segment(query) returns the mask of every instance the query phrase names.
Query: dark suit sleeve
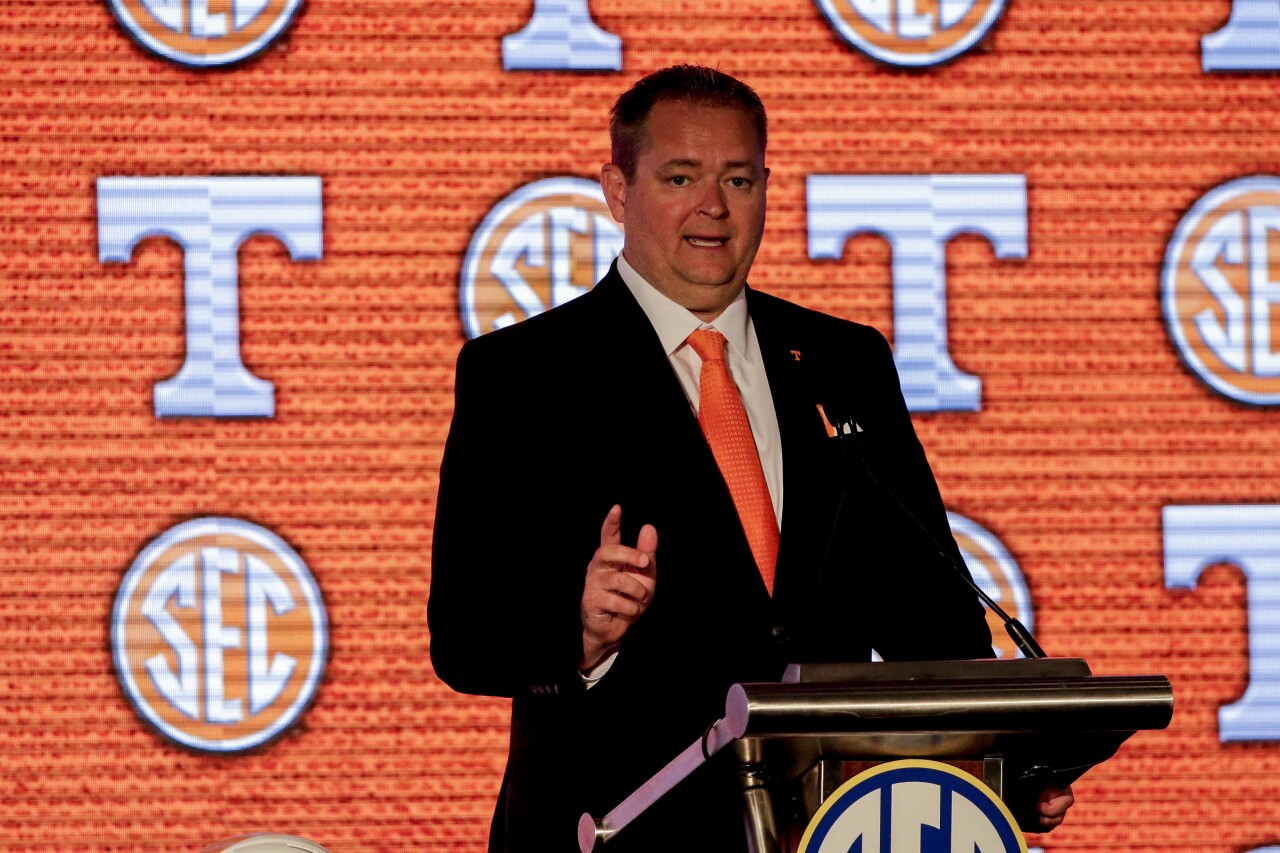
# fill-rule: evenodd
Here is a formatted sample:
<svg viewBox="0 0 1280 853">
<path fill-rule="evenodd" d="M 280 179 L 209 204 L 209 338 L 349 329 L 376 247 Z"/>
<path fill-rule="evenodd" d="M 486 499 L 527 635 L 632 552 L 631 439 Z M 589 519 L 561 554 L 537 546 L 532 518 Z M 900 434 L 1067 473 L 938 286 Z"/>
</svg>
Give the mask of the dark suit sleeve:
<svg viewBox="0 0 1280 853">
<path fill-rule="evenodd" d="M 714 715 L 696 712 L 695 725 L 672 736 L 665 726 L 669 718 L 688 719 L 635 701 L 652 697 L 655 681 L 646 666 L 666 648 L 635 631 L 613 671 L 595 688 L 585 692 L 576 668 L 582 652 L 581 600 L 586 568 L 599 542 L 600 525 L 613 501 L 627 506 L 632 527 L 647 519 L 641 496 L 615 486 L 616 467 L 624 451 L 607 452 L 617 430 L 593 430 L 606 362 L 581 360 L 583 325 L 573 324 L 573 304 L 464 344 L 457 363 L 454 414 L 442 461 L 434 530 L 431 590 L 428 608 L 432 660 L 437 676 L 457 691 L 512 697 L 510 750 L 489 849 L 513 851 L 575 850 L 577 820 L 585 810 L 603 815 L 690 741 Z M 614 754 L 607 746 L 620 736 L 641 757 L 630 759 Z M 617 445 L 634 447 L 634 438 L 622 437 Z M 637 531 L 624 527 L 623 538 L 631 541 Z M 720 709 L 726 686 L 717 686 Z"/>
<path fill-rule="evenodd" d="M 491 342 L 480 339 L 463 346 L 457 365 L 454 414 L 442 461 L 434 530 L 431 592 L 428 607 L 432 660 L 437 675 L 457 691 L 492 695 L 552 697 L 582 691 L 576 667 L 581 651 L 581 625 L 578 613 L 583 574 L 594 545 L 587 537 L 580 554 L 564 543 L 581 541 L 581 531 L 548 528 L 556 523 L 554 509 L 562 503 L 542 441 L 544 399 L 534 404 L 529 382 L 519 360 L 506 355 L 513 350 L 500 339 Z"/>
</svg>

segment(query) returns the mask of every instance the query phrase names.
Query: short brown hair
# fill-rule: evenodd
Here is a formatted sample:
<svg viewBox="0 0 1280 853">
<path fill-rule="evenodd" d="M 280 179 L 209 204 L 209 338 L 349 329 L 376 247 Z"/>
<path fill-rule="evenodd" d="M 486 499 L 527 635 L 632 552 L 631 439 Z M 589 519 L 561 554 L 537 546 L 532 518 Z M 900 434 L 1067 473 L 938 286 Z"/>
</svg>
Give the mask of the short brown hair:
<svg viewBox="0 0 1280 853">
<path fill-rule="evenodd" d="M 656 71 L 641 79 L 619 97 L 611 111 L 610 129 L 612 162 L 619 167 L 629 184 L 634 180 L 638 160 L 647 130 L 647 119 L 654 105 L 661 101 L 676 100 L 699 105 L 742 109 L 752 121 L 763 152 L 767 141 L 767 120 L 764 105 L 754 90 L 742 81 L 713 68 L 695 65 L 676 65 Z"/>
</svg>

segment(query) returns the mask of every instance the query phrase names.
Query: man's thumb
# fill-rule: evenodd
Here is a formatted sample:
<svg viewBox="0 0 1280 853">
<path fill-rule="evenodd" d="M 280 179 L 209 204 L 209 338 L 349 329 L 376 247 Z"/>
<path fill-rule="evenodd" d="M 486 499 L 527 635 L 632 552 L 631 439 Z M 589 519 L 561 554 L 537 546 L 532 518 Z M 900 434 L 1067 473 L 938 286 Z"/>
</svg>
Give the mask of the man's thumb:
<svg viewBox="0 0 1280 853">
<path fill-rule="evenodd" d="M 652 524 L 645 524 L 641 529 L 639 533 L 636 546 L 638 550 L 649 555 L 651 559 L 655 559 L 658 545 L 658 537 L 656 529 Z"/>
</svg>

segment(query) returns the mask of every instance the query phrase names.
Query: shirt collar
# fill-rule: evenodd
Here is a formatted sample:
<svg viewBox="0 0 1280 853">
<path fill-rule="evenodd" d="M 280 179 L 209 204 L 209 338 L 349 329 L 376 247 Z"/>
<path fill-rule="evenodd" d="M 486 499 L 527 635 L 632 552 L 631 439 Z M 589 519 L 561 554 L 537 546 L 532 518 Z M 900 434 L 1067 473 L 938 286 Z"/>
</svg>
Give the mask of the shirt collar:
<svg viewBox="0 0 1280 853">
<path fill-rule="evenodd" d="M 749 335 L 748 331 L 750 320 L 744 288 L 724 311 L 710 323 L 705 323 L 690 311 L 659 291 L 648 282 L 619 254 L 617 264 L 619 274 L 655 329 L 668 357 L 681 348 L 690 333 L 700 328 L 714 328 L 726 338 L 731 349 L 742 359 L 750 361 Z"/>
</svg>

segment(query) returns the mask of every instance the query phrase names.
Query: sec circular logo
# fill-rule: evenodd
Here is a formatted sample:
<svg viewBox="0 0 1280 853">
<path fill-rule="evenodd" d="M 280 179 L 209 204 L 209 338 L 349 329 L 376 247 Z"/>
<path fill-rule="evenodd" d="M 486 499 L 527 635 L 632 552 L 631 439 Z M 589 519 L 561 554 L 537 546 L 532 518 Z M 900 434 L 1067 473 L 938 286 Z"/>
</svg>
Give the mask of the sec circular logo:
<svg viewBox="0 0 1280 853">
<path fill-rule="evenodd" d="M 920 853 L 1027 853 L 1027 845 L 1010 812 L 989 788 L 951 766 L 932 761 L 904 760 L 878 765 L 849 780 L 826 800 L 808 825 L 798 848 L 799 853 L 849 853 L 852 849 L 870 853 L 911 850 Z"/>
<path fill-rule="evenodd" d="M 1274 309 L 1280 301 L 1280 178 L 1269 176 L 1238 179 L 1217 187 L 1198 200 L 1180 222 L 1167 249 L 1162 275 L 1162 303 L 1168 331 L 1184 362 L 1203 381 L 1223 396 L 1245 403 L 1262 406 L 1280 405 L 1280 317 Z"/>
<path fill-rule="evenodd" d="M 142 718 L 171 740 L 196 750 L 226 753 L 247 750 L 270 740 L 297 720 L 315 694 L 325 667 L 328 639 L 326 615 L 318 587 L 303 561 L 282 539 L 262 527 L 232 518 L 208 517 L 185 522 L 167 531 L 142 550 L 122 580 L 112 614 L 112 646 L 117 675 L 126 694 Z"/>
<path fill-rule="evenodd" d="M 605 274 L 622 247 L 622 233 L 609 211 L 598 182 L 576 177 L 559 177 L 540 180 L 517 189 L 494 206 L 473 235 L 463 265 L 460 286 L 461 312 L 469 339 L 510 325 L 564 303 L 590 289 Z"/>
<path fill-rule="evenodd" d="M 164 58 L 188 67 L 210 67 L 230 64 L 247 58 L 265 49 L 291 22 L 301 4 L 301 0 L 160 0 L 107 0 L 112 12 L 129 34 L 145 48 Z"/>
<path fill-rule="evenodd" d="M 1002 13 L 1006 0 L 890 0 L 817 0 L 817 5 L 840 36 L 854 47 L 883 62 L 897 66 L 918 67 L 939 64 L 960 54 L 972 47 L 990 30 Z"/>
<path fill-rule="evenodd" d="M 948 521 L 965 563 L 975 582 L 1012 617 L 1019 620 L 1030 632 L 1034 633 L 1034 617 L 1029 590 L 1020 567 L 997 537 L 977 523 L 959 514 L 948 512 Z M 995 654 L 999 659 L 1023 656 L 1004 628 L 1003 623 L 992 611 L 987 610 L 987 621 L 992 634 Z"/>
</svg>

